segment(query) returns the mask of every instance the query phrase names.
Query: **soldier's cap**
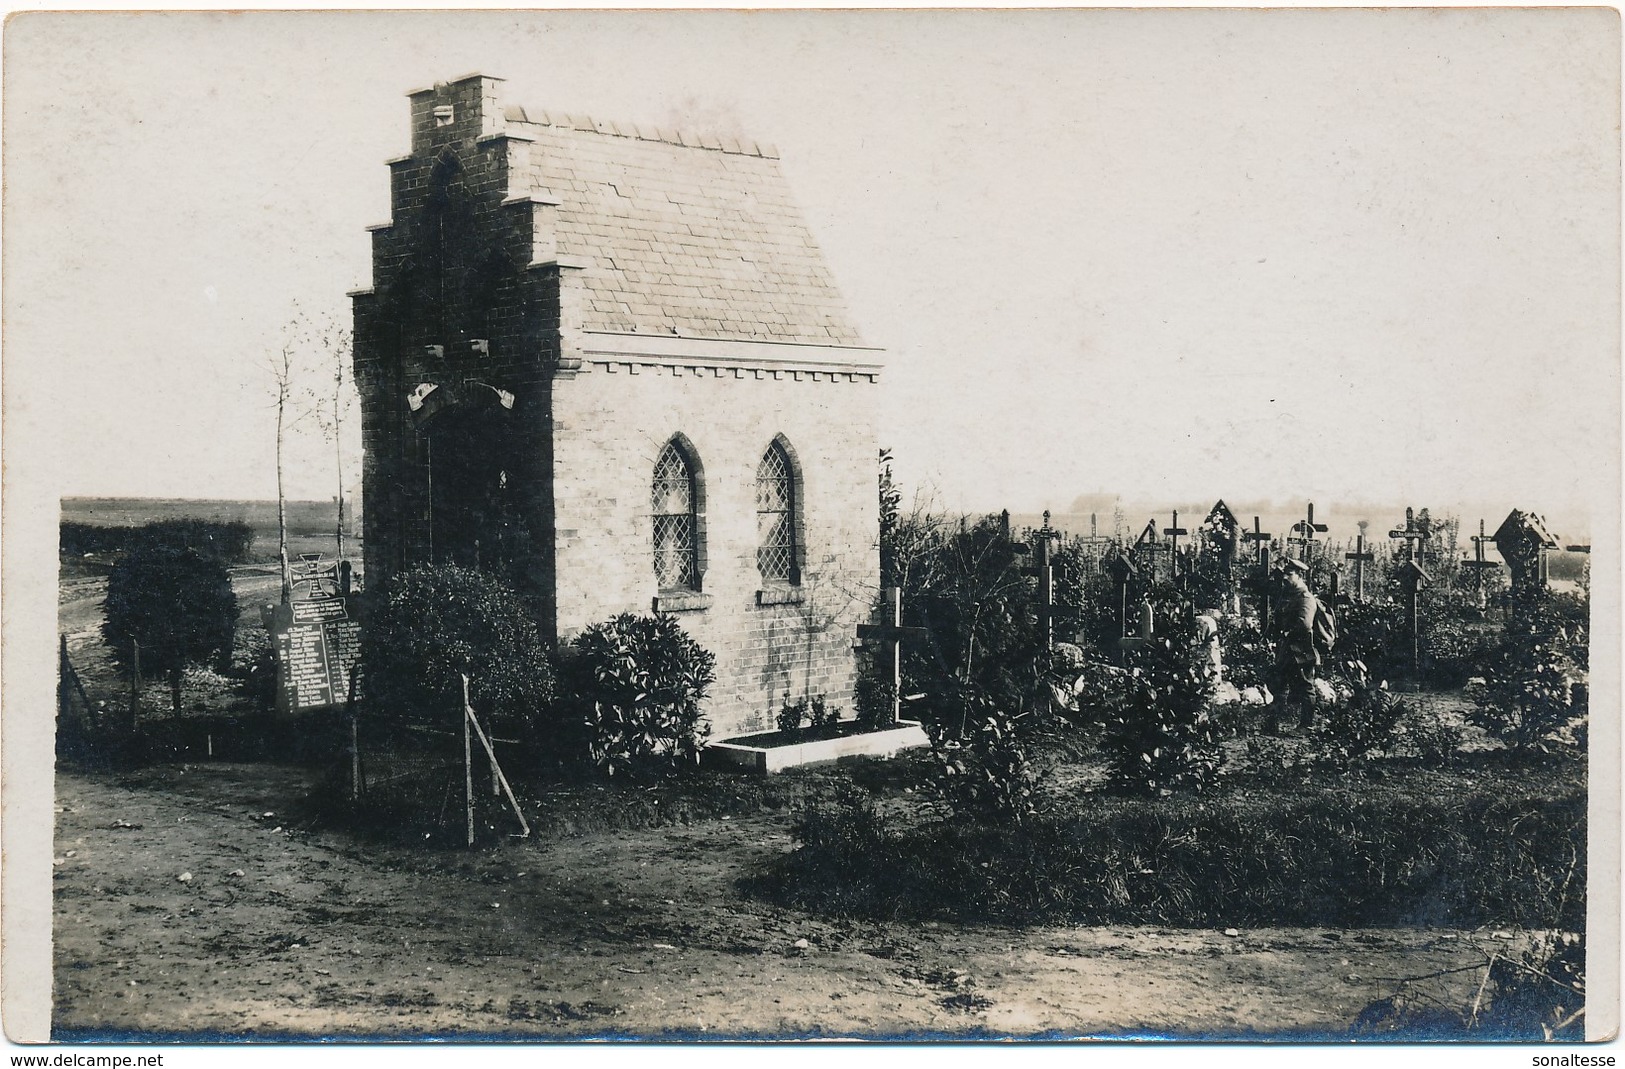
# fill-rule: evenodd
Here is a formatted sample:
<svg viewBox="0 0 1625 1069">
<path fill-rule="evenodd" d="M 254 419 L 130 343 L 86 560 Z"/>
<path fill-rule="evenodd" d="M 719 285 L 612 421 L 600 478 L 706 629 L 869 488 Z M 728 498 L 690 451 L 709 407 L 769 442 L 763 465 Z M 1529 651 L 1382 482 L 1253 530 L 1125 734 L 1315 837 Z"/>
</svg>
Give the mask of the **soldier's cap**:
<svg viewBox="0 0 1625 1069">
<path fill-rule="evenodd" d="M 1281 562 L 1282 574 L 1292 574 L 1294 573 L 1306 575 L 1309 573 L 1309 568 L 1302 561 L 1292 558 L 1287 558 Z"/>
</svg>

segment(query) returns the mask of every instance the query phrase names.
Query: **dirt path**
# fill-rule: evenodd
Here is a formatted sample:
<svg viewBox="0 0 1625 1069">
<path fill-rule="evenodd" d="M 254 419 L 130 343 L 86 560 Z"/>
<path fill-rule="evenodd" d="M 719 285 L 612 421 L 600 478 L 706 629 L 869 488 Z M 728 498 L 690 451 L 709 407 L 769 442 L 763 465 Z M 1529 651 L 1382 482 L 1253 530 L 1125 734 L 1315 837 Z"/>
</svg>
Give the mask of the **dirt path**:
<svg viewBox="0 0 1625 1069">
<path fill-rule="evenodd" d="M 1385 977 L 1413 976 L 1483 960 L 1467 932 L 1247 930 L 1232 938 L 1214 931 L 1137 928 L 1035 928 L 825 921 L 743 897 L 736 881 L 769 854 L 790 848 L 784 815 L 721 819 L 697 825 L 505 845 L 471 853 L 375 847 L 340 833 L 291 831 L 277 815 L 309 773 L 276 765 L 205 764 L 156 768 L 123 781 L 59 773 L 55 879 L 55 1023 L 57 1030 L 316 1034 L 749 1035 L 1183 1034 L 1344 1033 L 1360 1009 L 1397 986 Z M 1446 999 L 1469 1001 L 1478 973 L 1450 977 Z"/>
</svg>

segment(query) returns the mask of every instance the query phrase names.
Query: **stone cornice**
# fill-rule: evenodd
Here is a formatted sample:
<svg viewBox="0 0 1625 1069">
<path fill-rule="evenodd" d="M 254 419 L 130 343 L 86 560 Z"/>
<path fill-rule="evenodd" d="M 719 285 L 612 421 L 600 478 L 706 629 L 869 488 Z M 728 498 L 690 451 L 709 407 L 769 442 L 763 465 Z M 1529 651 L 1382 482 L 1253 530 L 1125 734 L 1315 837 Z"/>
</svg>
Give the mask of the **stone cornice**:
<svg viewBox="0 0 1625 1069">
<path fill-rule="evenodd" d="M 637 374 L 643 367 L 681 374 L 685 371 L 717 377 L 790 378 L 796 381 L 876 381 L 884 365 L 862 357 L 878 356 L 884 350 L 868 347 L 827 346 L 805 343 L 697 338 L 646 334 L 581 331 L 578 351 L 585 371 L 590 369 Z"/>
</svg>

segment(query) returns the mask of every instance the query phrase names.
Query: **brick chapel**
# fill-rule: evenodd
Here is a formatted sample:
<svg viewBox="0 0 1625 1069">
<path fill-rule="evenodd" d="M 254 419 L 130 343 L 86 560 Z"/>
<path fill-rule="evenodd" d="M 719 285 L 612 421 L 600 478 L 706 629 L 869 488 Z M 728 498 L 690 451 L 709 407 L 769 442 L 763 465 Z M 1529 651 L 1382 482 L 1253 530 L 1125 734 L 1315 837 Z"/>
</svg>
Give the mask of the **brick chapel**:
<svg viewBox="0 0 1625 1069">
<path fill-rule="evenodd" d="M 557 642 L 622 612 L 668 611 L 718 660 L 708 709 L 714 738 L 769 728 L 783 700 L 822 695 L 851 714 L 856 624 L 866 618 L 878 584 L 876 475 L 878 350 L 863 346 L 768 144 L 503 105 L 500 79 L 476 75 L 410 94 L 411 153 L 390 161 L 391 221 L 372 228 L 373 286 L 353 295 L 355 374 L 363 405 L 365 565 L 370 585 L 430 560 L 505 571 L 535 602 L 543 629 Z"/>
</svg>

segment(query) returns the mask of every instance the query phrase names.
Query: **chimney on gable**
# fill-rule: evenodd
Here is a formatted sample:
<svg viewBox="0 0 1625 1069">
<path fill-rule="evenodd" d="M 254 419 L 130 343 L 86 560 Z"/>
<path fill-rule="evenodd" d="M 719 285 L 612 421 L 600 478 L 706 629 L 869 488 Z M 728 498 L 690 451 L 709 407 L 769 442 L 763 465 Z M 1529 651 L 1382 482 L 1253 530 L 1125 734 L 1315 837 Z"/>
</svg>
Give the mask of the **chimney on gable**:
<svg viewBox="0 0 1625 1069">
<path fill-rule="evenodd" d="M 411 102 L 412 138 L 412 155 L 419 156 L 453 145 L 465 144 L 502 133 L 504 125 L 502 108 L 498 99 L 498 88 L 503 79 L 479 74 L 473 74 L 407 94 Z"/>
</svg>

